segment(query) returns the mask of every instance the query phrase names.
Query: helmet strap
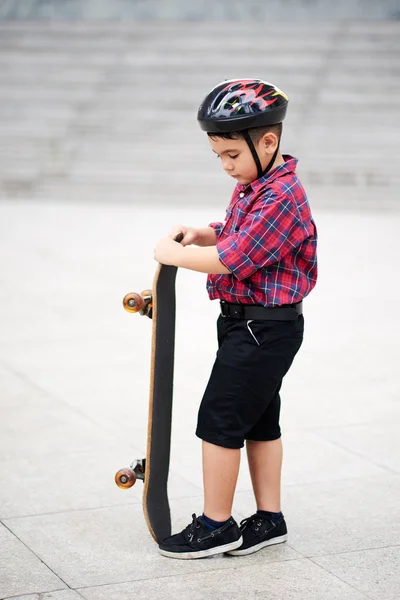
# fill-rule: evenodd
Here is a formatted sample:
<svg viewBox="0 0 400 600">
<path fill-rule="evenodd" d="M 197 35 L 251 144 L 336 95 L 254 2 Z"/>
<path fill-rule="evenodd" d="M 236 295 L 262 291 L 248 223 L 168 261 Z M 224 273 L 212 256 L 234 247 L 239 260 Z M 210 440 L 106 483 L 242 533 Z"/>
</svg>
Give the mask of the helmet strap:
<svg viewBox="0 0 400 600">
<path fill-rule="evenodd" d="M 254 159 L 257 167 L 258 177 L 259 178 L 266 174 L 272 167 L 275 162 L 279 150 L 280 142 L 279 140 L 277 147 L 271 160 L 265 169 L 263 171 L 259 157 L 252 140 L 247 129 L 242 132 L 243 136 L 247 143 Z"/>
<path fill-rule="evenodd" d="M 279 141 L 276 149 L 270 162 L 267 166 L 262 175 L 266 174 L 273 166 L 277 157 L 279 149 L 279 145 L 280 143 Z"/>
<path fill-rule="evenodd" d="M 248 131 L 249 130 L 244 130 L 242 133 L 248 145 L 256 164 L 258 173 L 258 178 L 260 178 L 263 174 L 263 172 L 260 160 L 252 140 Z"/>
</svg>

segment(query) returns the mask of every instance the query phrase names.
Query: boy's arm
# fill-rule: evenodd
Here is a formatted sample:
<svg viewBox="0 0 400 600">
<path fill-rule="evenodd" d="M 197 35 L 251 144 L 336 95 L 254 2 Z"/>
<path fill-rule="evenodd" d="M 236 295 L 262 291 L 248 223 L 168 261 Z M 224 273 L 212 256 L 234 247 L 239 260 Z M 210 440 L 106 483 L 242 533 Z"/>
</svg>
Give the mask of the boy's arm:
<svg viewBox="0 0 400 600">
<path fill-rule="evenodd" d="M 181 245 L 185 246 L 193 244 L 202 247 L 215 246 L 218 238 L 219 226 L 222 228 L 222 223 L 213 223 L 209 226 L 204 228 L 194 228 L 181 225 L 176 225 L 169 234 L 169 238 L 176 239 L 177 235 L 181 233 L 183 234 L 183 238 L 181 242 Z"/>
<path fill-rule="evenodd" d="M 177 266 L 200 272 L 211 274 L 230 274 L 230 271 L 220 262 L 216 245 L 208 247 L 202 248 L 185 248 L 180 258 L 180 264 Z"/>
<path fill-rule="evenodd" d="M 230 274 L 230 271 L 220 262 L 217 249 L 215 245 L 211 246 L 198 248 L 183 246 L 170 238 L 164 238 L 157 245 L 154 252 L 154 259 L 163 264 L 170 265 L 210 274 Z"/>
<path fill-rule="evenodd" d="M 199 246 L 204 247 L 215 246 L 217 242 L 217 232 L 213 227 L 209 226 L 209 227 L 199 229 L 199 235 L 200 243 L 198 243 Z"/>
</svg>

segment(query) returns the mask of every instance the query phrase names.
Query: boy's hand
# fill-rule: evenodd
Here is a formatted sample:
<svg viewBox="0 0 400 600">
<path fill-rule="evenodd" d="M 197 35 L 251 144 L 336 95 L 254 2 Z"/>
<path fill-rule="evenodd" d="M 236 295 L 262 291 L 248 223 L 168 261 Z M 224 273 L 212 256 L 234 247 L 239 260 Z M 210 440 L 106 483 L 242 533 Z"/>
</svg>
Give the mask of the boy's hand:
<svg viewBox="0 0 400 600">
<path fill-rule="evenodd" d="M 168 238 L 175 239 L 178 234 L 182 233 L 184 237 L 181 242 L 181 246 L 185 246 L 198 243 L 200 236 L 200 232 L 198 229 L 189 227 L 182 225 L 177 225 L 170 231 Z"/>
<path fill-rule="evenodd" d="M 154 257 L 156 261 L 165 265 L 170 265 L 179 266 L 179 258 L 183 252 L 183 248 L 182 244 L 175 241 L 169 237 L 160 240 L 156 247 L 154 251 Z M 175 236 L 178 235 L 179 231 L 176 231 Z"/>
</svg>

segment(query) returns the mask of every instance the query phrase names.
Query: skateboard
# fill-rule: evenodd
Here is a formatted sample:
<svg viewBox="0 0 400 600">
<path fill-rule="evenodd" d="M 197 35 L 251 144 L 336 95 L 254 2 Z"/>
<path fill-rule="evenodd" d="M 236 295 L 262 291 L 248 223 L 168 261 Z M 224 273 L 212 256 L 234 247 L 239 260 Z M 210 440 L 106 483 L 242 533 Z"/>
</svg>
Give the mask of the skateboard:
<svg viewBox="0 0 400 600">
<path fill-rule="evenodd" d="M 143 499 L 143 508 L 146 524 L 154 540 L 158 543 L 171 535 L 171 519 L 167 488 L 169 468 L 172 416 L 175 330 L 175 310 L 176 306 L 175 283 L 177 267 L 160 264 L 157 268 L 152 290 L 145 290 L 141 294 L 133 293 L 127 294 L 123 300 L 123 306 L 128 312 L 139 313 L 152 319 L 152 338 L 148 427 L 146 457 L 133 461 L 129 468 L 119 470 L 115 476 L 115 481 L 120 488 L 126 489 L 132 487 L 138 478 L 144 482 Z M 180 242 L 184 236 L 180 234 L 174 240 Z"/>
</svg>

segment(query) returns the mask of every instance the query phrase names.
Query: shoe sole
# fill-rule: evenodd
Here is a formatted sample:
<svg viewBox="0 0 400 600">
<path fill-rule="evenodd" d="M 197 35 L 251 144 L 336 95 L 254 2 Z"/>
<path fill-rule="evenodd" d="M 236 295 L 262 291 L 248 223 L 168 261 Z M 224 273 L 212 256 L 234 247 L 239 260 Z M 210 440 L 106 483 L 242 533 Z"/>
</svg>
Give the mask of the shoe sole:
<svg viewBox="0 0 400 600">
<path fill-rule="evenodd" d="M 246 555 L 251 554 L 260 550 L 265 547 L 281 543 L 286 542 L 288 538 L 287 534 L 279 537 L 271 538 L 271 539 L 256 545 L 243 550 L 238 549 L 227 551 L 227 554 L 235 556 L 242 556 Z"/>
<path fill-rule="evenodd" d="M 220 546 L 218 546 L 205 550 L 194 552 L 181 553 L 171 552 L 162 549 L 158 549 L 161 555 L 171 558 L 180 559 L 191 559 L 204 558 L 218 554 L 222 553 L 226 553 L 232 551 L 241 546 L 243 542 L 242 535 L 237 541 L 227 544 Z"/>
</svg>

